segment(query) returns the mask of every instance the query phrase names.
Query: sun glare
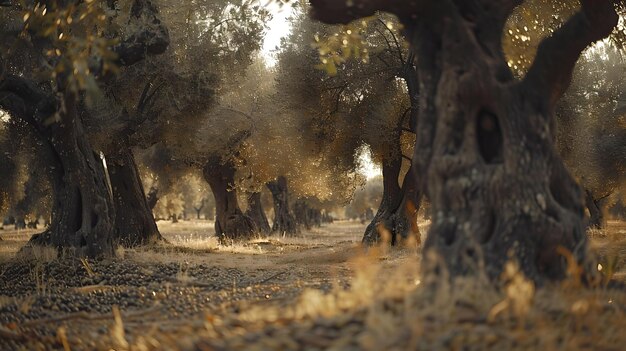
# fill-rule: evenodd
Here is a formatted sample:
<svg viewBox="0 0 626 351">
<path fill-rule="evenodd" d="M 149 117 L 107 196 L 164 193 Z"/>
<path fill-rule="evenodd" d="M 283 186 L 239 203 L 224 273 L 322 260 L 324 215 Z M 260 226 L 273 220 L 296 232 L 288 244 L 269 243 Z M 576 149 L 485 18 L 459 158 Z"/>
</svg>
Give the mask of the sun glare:
<svg viewBox="0 0 626 351">
<path fill-rule="evenodd" d="M 288 6 L 279 7 L 275 2 L 270 4 L 266 5 L 268 9 L 272 14 L 273 18 L 268 25 L 269 28 L 265 37 L 261 51 L 262 55 L 266 60 L 268 66 L 274 66 L 277 62 L 275 55 L 275 52 L 280 48 L 281 39 L 289 35 L 292 26 L 288 20 L 294 10 Z"/>
<path fill-rule="evenodd" d="M 374 163 L 369 146 L 363 146 L 359 152 L 359 157 L 358 155 L 359 163 L 359 172 L 365 176 L 368 180 L 382 175 L 381 167 Z"/>
</svg>

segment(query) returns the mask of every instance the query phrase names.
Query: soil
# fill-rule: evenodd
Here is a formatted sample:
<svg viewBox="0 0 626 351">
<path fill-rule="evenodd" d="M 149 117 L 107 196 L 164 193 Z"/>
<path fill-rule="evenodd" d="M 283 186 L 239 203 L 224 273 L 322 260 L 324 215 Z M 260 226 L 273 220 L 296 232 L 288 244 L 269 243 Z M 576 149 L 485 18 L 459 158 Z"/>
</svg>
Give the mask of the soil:
<svg viewBox="0 0 626 351">
<path fill-rule="evenodd" d="M 550 345 L 532 338 L 520 340 L 511 339 L 511 333 L 530 327 L 511 322 L 517 315 L 495 325 L 488 318 L 502 297 L 502 292 L 474 294 L 472 288 L 448 286 L 433 297 L 420 290 L 419 264 L 420 257 L 418 248 L 373 249 L 365 253 L 359 244 L 366 225 L 356 222 L 340 222 L 302 233 L 295 237 L 270 237 L 222 246 L 212 236 L 212 223 L 203 221 L 184 221 L 176 224 L 160 221 L 159 228 L 169 244 L 138 250 L 118 250 L 118 259 L 105 261 L 84 261 L 73 259 L 55 259 L 53 251 L 43 250 L 16 253 L 34 231 L 0 231 L 0 330 L 0 350 L 64 349 L 69 350 L 150 350 L 173 349 L 205 350 L 312 350 L 452 349 L 466 337 L 477 339 L 464 344 L 478 346 L 462 349 L 524 349 Z M 609 230 L 592 233 L 592 240 L 606 266 L 618 271 L 613 277 L 623 282 L 626 265 L 626 223 L 610 222 Z M 626 293 L 604 289 L 578 293 L 572 305 L 583 298 L 600 302 L 596 323 L 609 323 L 626 313 Z M 548 330 L 551 325 L 566 336 L 571 334 L 562 324 L 573 317 L 567 303 L 548 316 L 542 312 L 527 320 L 540 321 Z M 623 334 L 600 330 L 587 333 L 594 341 L 588 349 L 616 350 L 625 342 Z M 567 349 L 586 349 L 583 342 L 572 347 L 567 337 L 554 344 Z M 530 310 L 544 310 L 545 296 L 538 299 Z M 450 295 L 442 306 L 437 301 L 442 295 Z M 570 295 L 559 295 L 559 301 L 569 301 Z M 572 290 L 554 289 L 564 294 Z"/>
</svg>

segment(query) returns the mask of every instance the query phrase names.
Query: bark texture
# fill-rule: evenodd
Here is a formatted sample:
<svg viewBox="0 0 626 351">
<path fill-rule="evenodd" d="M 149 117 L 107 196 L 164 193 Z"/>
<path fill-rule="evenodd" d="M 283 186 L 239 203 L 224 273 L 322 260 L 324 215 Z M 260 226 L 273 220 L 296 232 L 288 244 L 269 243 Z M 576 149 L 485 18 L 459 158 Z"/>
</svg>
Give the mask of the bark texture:
<svg viewBox="0 0 626 351">
<path fill-rule="evenodd" d="M 102 160 L 93 150 L 88 141 L 77 111 L 77 97 L 69 92 L 59 101 L 53 96 L 47 94 L 20 77 L 7 75 L 0 84 L 0 99 L 3 109 L 9 111 L 14 118 L 19 118 L 33 128 L 49 154 L 43 156 L 50 159 L 53 196 L 52 221 L 46 232 L 31 237 L 30 244 L 52 246 L 73 255 L 93 258 L 114 255 L 113 235 L 114 215 L 114 208 Z M 59 119 L 47 124 L 51 117 Z"/>
<path fill-rule="evenodd" d="M 272 233 L 277 233 L 281 235 L 294 235 L 298 233 L 298 229 L 295 218 L 291 212 L 289 205 L 289 196 L 287 180 L 284 176 L 277 177 L 277 179 L 266 184 L 272 194 L 274 207 L 274 219 L 272 227 Z"/>
<path fill-rule="evenodd" d="M 123 147 L 116 155 L 110 155 L 107 160 L 112 193 L 116 211 L 115 226 L 115 238 L 118 243 L 126 247 L 133 247 L 142 245 L 153 244 L 163 239 L 158 229 L 143 188 L 134 156 L 129 148 Z"/>
<path fill-rule="evenodd" d="M 609 35 L 618 20 L 611 0 L 582 0 L 580 11 L 540 45 L 534 62 L 524 80 L 514 80 L 501 48 L 501 35 L 507 19 L 521 0 L 500 1 L 490 0 L 393 1 L 365 0 L 348 3 L 325 0 L 311 0 L 315 16 L 328 22 L 344 23 L 380 10 L 392 12 L 402 21 L 411 40 L 411 48 L 418 58 L 417 66 L 420 88 L 417 138 L 413 162 L 421 190 L 426 189 L 433 211 L 432 225 L 425 245 L 425 274 L 447 271 L 450 276 L 485 273 L 494 281 L 498 280 L 505 262 L 510 259 L 518 260 L 525 275 L 538 282 L 564 278 L 569 270 L 564 256 L 570 256 L 586 270 L 583 279 L 596 274 L 595 267 L 587 252 L 587 240 L 584 232 L 582 191 L 565 167 L 556 150 L 552 136 L 555 104 L 569 84 L 573 68 L 580 54 L 588 45 Z"/>
<path fill-rule="evenodd" d="M 401 158 L 390 160 L 383 160 L 383 195 L 381 203 L 377 212 L 374 218 L 366 229 L 362 242 L 367 245 L 370 245 L 381 242 L 395 245 L 401 242 L 409 242 L 412 237 L 418 244 L 422 242 L 417 221 L 417 214 L 421 202 L 422 194 L 417 184 L 417 178 L 414 174 L 412 166 L 403 180 L 402 186 L 400 186 L 398 180 L 402 162 Z"/>
<path fill-rule="evenodd" d="M 211 157 L 204 167 L 203 172 L 205 179 L 209 184 L 215 198 L 216 208 L 215 231 L 217 236 L 222 240 L 228 239 L 235 240 L 242 240 L 251 238 L 259 231 L 253 220 L 242 212 L 238 203 L 236 190 L 232 189 L 234 183 L 235 169 L 234 165 L 230 162 L 223 163 L 219 157 Z"/>
<path fill-rule="evenodd" d="M 391 160 L 384 159 L 382 167 L 383 175 L 383 194 L 381 203 L 376 214 L 373 219 L 367 227 L 362 241 L 364 244 L 371 245 L 380 242 L 392 243 L 393 239 L 393 232 L 395 228 L 395 215 L 402 201 L 402 191 L 398 181 L 400 175 L 402 160 L 399 156 Z"/>
<path fill-rule="evenodd" d="M 259 192 L 249 193 L 247 200 L 248 200 L 248 209 L 246 215 L 252 219 L 258 228 L 260 233 L 264 234 L 268 234 L 272 231 L 268 220 L 264 210 L 263 209 L 261 201 L 261 193 Z"/>
</svg>

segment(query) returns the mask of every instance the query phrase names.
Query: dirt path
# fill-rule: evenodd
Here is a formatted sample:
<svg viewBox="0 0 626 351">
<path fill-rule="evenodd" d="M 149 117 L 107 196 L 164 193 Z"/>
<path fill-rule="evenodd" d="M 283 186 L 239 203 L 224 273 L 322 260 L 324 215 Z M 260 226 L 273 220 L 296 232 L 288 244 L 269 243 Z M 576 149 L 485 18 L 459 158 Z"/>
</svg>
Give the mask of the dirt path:
<svg viewBox="0 0 626 351">
<path fill-rule="evenodd" d="M 23 259 L 15 254 L 34 231 L 2 232 L 3 240 L 0 244 L 0 330 L 0 349 L 12 349 L 20 347 L 45 349 L 63 347 L 63 337 L 76 349 L 108 349 L 115 334 L 114 305 L 119 308 L 124 325 L 124 339 L 132 343 L 140 337 L 160 335 L 166 330 L 190 327 L 190 320 L 202 321 L 206 314 L 218 316 L 236 315 L 252 306 L 281 307 L 294 303 L 305 289 L 324 291 L 349 286 L 354 270 L 354 258 L 364 255 L 359 245 L 364 225 L 357 222 L 342 222 L 310 231 L 293 238 L 274 238 L 253 240 L 247 243 L 221 246 L 211 236 L 213 224 L 205 222 L 176 223 L 160 223 L 160 229 L 171 245 L 145 250 L 121 250 L 117 261 L 91 262 L 54 261 L 54 253 L 41 250 L 33 253 L 38 259 Z M 383 269 L 389 271 L 408 260 L 417 268 L 415 250 L 394 250 L 391 254 L 379 255 Z"/>
</svg>

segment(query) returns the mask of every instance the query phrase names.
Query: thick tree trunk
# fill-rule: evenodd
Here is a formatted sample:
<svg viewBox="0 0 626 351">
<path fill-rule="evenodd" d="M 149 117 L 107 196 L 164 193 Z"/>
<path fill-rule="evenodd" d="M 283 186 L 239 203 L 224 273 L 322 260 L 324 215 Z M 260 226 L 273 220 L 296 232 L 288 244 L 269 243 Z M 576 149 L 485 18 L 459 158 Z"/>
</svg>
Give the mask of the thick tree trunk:
<svg viewBox="0 0 626 351">
<path fill-rule="evenodd" d="M 268 234 L 272 231 L 268 220 L 264 211 L 262 207 L 261 198 L 261 193 L 259 192 L 249 193 L 247 198 L 248 202 L 248 209 L 246 215 L 252 219 L 261 233 L 264 234 Z"/>
<path fill-rule="evenodd" d="M 517 260 L 525 275 L 536 281 L 565 278 L 568 271 L 566 256 L 571 256 L 577 264 L 585 267 L 586 275 L 595 275 L 595 266 L 587 254 L 587 241 L 583 227 L 582 191 L 566 169 L 555 148 L 552 135 L 554 105 L 568 84 L 574 64 L 580 53 L 591 41 L 581 44 L 577 38 L 589 23 L 587 18 L 578 15 L 540 46 L 535 62 L 524 80 L 520 82 L 513 79 L 501 50 L 500 34 L 506 20 L 507 5 L 498 6 L 494 3 L 491 11 L 476 14 L 470 7 L 440 9 L 454 18 L 444 23 L 443 19 L 416 25 L 414 29 L 413 48 L 418 53 L 421 86 L 426 88 L 422 95 L 419 118 L 420 132 L 416 148 L 418 170 L 424 174 L 433 212 L 433 221 L 424 249 L 430 264 L 424 265 L 429 272 L 447 270 L 452 276 L 485 272 L 493 280 L 498 280 L 507 260 Z M 475 18 L 479 28 L 471 28 L 465 20 L 469 16 Z M 479 27 L 491 22 L 492 28 Z"/>
<path fill-rule="evenodd" d="M 383 194 L 381 203 L 376 214 L 370 224 L 367 227 L 362 242 L 369 245 L 376 243 L 380 241 L 390 243 L 393 241 L 393 232 L 396 228 L 394 217 L 402 201 L 402 191 L 398 181 L 402 165 L 402 161 L 401 157 L 397 157 L 391 160 L 383 159 L 382 169 L 383 173 Z"/>
<path fill-rule="evenodd" d="M 383 159 L 383 198 L 376 215 L 366 230 L 362 242 L 368 246 L 381 241 L 395 245 L 400 241 L 406 242 L 411 237 L 420 243 L 421 239 L 417 223 L 417 216 L 423 192 L 418 189 L 417 176 L 411 166 L 400 188 L 398 181 L 402 164 L 402 152 L 400 142 L 401 134 L 405 127 L 406 114 L 399 120 L 398 127 L 391 137 L 394 141 L 396 159 Z M 403 65 L 400 75 L 405 82 L 411 105 L 409 112 L 408 128 L 410 132 L 417 133 L 417 114 L 419 107 L 419 84 L 418 75 L 414 66 L 414 55 L 411 53 Z"/>
<path fill-rule="evenodd" d="M 142 245 L 153 244 L 163 239 L 158 229 L 146 197 L 132 150 L 124 146 L 116 155 L 110 155 L 107 161 L 116 212 L 115 225 L 115 236 L 118 243 L 126 247 L 133 247 Z"/>
<path fill-rule="evenodd" d="M 215 231 L 220 240 L 231 239 L 235 240 L 251 238 L 259 231 L 252 219 L 244 214 L 241 210 L 238 203 L 236 190 L 230 188 L 234 185 L 235 168 L 231 161 L 223 164 L 219 157 L 211 157 L 203 169 L 205 179 L 210 186 L 214 196 L 216 205 L 216 210 Z"/>
<path fill-rule="evenodd" d="M 411 48 L 419 59 L 417 63 L 420 91 L 419 126 L 413 160 L 420 187 L 427 190 L 433 213 L 432 225 L 424 248 L 426 258 L 423 265 L 426 275 L 447 272 L 451 276 L 486 273 L 493 281 L 498 281 L 506 261 L 517 260 L 524 274 L 537 282 L 563 278 L 568 274 L 567 255 L 584 269 L 583 280 L 597 275 L 595 264 L 587 253 L 587 241 L 583 228 L 583 198 L 581 189 L 566 169 L 555 148 L 552 136 L 554 106 L 569 84 L 574 66 L 581 52 L 590 44 L 609 35 L 618 20 L 611 0 L 581 0 L 581 10 L 539 46 L 535 59 L 525 78 L 519 82 L 513 78 L 502 50 L 501 36 L 507 20 L 520 0 L 489 1 L 485 0 L 397 1 L 359 1 L 353 4 L 328 0 L 311 0 L 315 16 L 328 22 L 338 23 L 373 14 L 378 9 L 398 15 L 411 39 Z"/>
<path fill-rule="evenodd" d="M 295 219 L 290 210 L 289 203 L 289 197 L 287 179 L 283 176 L 277 177 L 277 179 L 266 184 L 272 194 L 274 206 L 274 219 L 272 227 L 272 232 L 282 235 L 294 235 L 298 233 L 298 228 Z"/>
<path fill-rule="evenodd" d="M 73 255 L 96 258 L 114 255 L 114 208 L 102 159 L 95 154 L 88 142 L 76 109 L 76 97 L 66 94 L 65 102 L 65 111 L 59 112 L 61 120 L 45 127 L 45 136 L 56 164 L 52 172 L 53 205 L 51 226 L 43 233 L 35 235 L 30 240 L 30 244 L 52 246 Z"/>
</svg>

